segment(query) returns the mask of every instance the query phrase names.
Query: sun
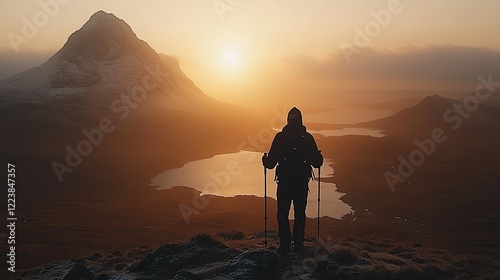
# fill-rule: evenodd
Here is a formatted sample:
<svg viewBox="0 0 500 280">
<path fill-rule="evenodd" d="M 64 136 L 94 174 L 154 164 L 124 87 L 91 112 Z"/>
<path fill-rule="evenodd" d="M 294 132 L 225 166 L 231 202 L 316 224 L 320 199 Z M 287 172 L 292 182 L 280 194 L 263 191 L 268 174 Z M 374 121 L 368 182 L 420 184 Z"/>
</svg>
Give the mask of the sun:
<svg viewBox="0 0 500 280">
<path fill-rule="evenodd" d="M 222 64 L 226 69 L 230 69 L 233 70 L 239 67 L 240 67 L 241 61 L 240 53 L 235 49 L 233 48 L 228 48 L 223 51 L 222 56 Z"/>
</svg>

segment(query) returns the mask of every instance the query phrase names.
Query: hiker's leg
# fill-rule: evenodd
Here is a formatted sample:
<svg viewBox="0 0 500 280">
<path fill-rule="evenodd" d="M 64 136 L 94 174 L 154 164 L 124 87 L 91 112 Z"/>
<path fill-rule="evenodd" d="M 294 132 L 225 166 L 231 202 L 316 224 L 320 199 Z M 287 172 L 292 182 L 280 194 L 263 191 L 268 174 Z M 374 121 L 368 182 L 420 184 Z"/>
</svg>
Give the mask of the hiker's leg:
<svg viewBox="0 0 500 280">
<path fill-rule="evenodd" d="M 293 236 L 294 244 L 299 245 L 303 244 L 304 240 L 305 231 L 306 211 L 308 192 L 308 187 L 307 182 L 299 186 L 293 198 L 294 208 L 294 225 Z"/>
<path fill-rule="evenodd" d="M 291 203 L 291 197 L 290 190 L 287 186 L 282 183 L 278 184 L 277 196 L 278 210 L 277 212 L 278 226 L 280 241 L 280 247 L 290 247 L 291 239 L 291 235 L 288 217 Z"/>
</svg>

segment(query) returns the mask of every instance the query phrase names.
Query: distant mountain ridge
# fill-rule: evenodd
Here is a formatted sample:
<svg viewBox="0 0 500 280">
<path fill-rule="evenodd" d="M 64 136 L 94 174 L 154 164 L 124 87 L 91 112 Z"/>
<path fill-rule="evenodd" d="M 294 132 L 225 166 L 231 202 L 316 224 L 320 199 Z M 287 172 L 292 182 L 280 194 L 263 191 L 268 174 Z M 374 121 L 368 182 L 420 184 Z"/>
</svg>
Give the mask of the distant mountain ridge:
<svg viewBox="0 0 500 280">
<path fill-rule="evenodd" d="M 432 95 L 425 98 L 416 105 L 402 110 L 390 116 L 376 120 L 362 123 L 357 125 L 367 127 L 373 127 L 399 133 L 408 132 L 415 133 L 425 131 L 429 131 L 437 127 L 453 127 L 459 124 L 465 124 L 469 127 L 500 126 L 500 110 L 481 103 L 464 105 L 463 101 L 448 98 L 438 95 Z M 471 106 L 474 110 L 470 110 Z"/>
</svg>

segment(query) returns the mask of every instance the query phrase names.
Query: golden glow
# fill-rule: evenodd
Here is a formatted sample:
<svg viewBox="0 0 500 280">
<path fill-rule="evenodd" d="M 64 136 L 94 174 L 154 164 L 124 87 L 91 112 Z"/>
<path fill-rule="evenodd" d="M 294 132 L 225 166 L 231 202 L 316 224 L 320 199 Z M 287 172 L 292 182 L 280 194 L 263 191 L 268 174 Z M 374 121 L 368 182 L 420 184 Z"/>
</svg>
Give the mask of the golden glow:
<svg viewBox="0 0 500 280">
<path fill-rule="evenodd" d="M 240 54 L 236 49 L 232 48 L 228 48 L 223 52 L 222 57 L 222 62 L 223 66 L 229 70 L 233 70 L 239 67 L 241 62 L 240 58 Z"/>
</svg>

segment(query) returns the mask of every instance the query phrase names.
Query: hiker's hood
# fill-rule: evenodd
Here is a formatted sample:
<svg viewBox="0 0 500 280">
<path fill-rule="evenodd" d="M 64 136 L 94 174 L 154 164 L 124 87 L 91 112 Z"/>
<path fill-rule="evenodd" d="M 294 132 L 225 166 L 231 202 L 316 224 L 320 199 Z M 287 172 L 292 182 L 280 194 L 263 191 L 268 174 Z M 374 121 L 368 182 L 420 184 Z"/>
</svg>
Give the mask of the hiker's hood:
<svg viewBox="0 0 500 280">
<path fill-rule="evenodd" d="M 301 111 L 295 107 L 294 107 L 289 111 L 287 119 L 287 125 L 283 128 L 282 132 L 299 131 L 306 131 L 306 127 L 303 124 Z"/>
<path fill-rule="evenodd" d="M 295 107 L 294 107 L 289 111 L 287 119 L 287 125 L 292 126 L 296 126 L 298 127 L 303 125 L 302 119 L 302 115 L 300 110 Z"/>
</svg>

